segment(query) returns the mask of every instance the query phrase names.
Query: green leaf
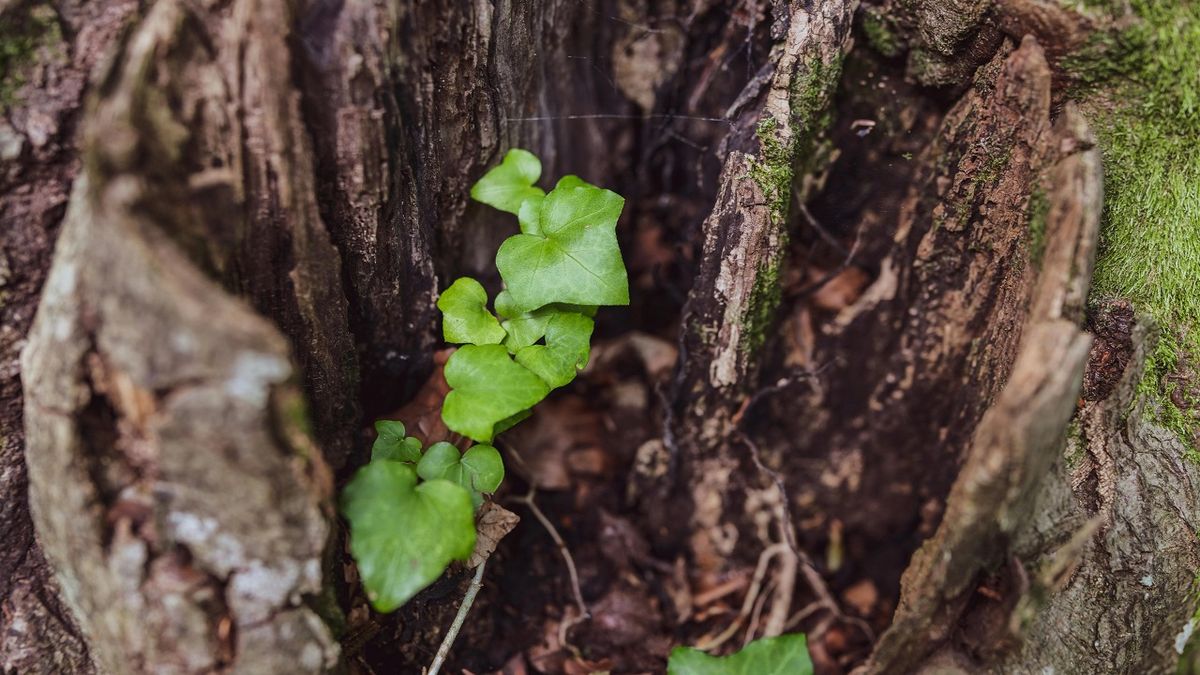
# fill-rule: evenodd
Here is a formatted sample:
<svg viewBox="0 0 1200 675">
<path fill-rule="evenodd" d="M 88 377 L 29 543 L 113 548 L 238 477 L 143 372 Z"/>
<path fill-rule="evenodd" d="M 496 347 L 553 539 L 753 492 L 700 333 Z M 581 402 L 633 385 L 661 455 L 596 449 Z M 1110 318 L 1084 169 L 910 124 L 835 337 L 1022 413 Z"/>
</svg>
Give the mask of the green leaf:
<svg viewBox="0 0 1200 675">
<path fill-rule="evenodd" d="M 571 314 L 582 315 L 589 318 L 594 316 L 597 308 L 593 306 L 572 305 L 555 303 L 530 312 L 522 313 L 501 323 L 507 334 L 503 343 L 514 356 L 521 349 L 535 344 L 547 335 L 547 327 L 555 317 Z"/>
<path fill-rule="evenodd" d="M 494 427 L 494 435 L 498 435 L 512 428 L 532 415 L 532 411 L 527 409 L 515 414 L 496 423 Z"/>
<path fill-rule="evenodd" d="M 523 313 L 513 318 L 506 320 L 502 324 L 507 334 L 503 343 L 511 354 L 515 354 L 522 348 L 535 344 L 545 336 L 547 327 L 552 318 L 562 313 L 555 304 L 529 312 Z"/>
<path fill-rule="evenodd" d="M 486 290 L 477 281 L 469 277 L 460 277 L 438 299 L 437 306 L 443 313 L 443 334 L 446 342 L 461 344 L 499 344 L 507 335 L 497 318 L 488 311 Z"/>
<path fill-rule="evenodd" d="M 531 198 L 525 200 L 519 208 L 518 217 L 520 228 L 523 233 L 536 235 L 540 234 L 540 208 L 543 198 Z"/>
<path fill-rule="evenodd" d="M 583 180 L 579 177 L 573 174 L 569 174 L 562 177 L 555 186 L 555 189 L 562 188 L 587 187 L 597 187 Z"/>
<path fill-rule="evenodd" d="M 502 290 L 496 297 L 494 303 L 496 313 L 502 317 L 507 318 L 516 317 L 523 313 L 515 306 L 510 293 L 506 290 Z"/>
<path fill-rule="evenodd" d="M 575 378 L 577 370 L 586 367 L 589 355 L 590 339 L 594 325 L 593 320 L 578 313 L 558 313 L 551 317 L 545 327 L 546 345 L 523 346 L 516 354 L 516 361 L 538 375 L 552 388 L 563 387 Z"/>
<path fill-rule="evenodd" d="M 466 345 L 457 350 L 447 362 L 444 373 L 447 382 L 452 389 L 443 403 L 442 418 L 450 429 L 480 442 L 490 442 L 494 436 L 496 424 L 531 407 L 544 398 L 550 390 L 541 378 L 511 359 L 505 347 L 498 345 Z"/>
<path fill-rule="evenodd" d="M 498 451 L 490 445 L 478 445 L 474 446 L 461 455 L 457 447 L 449 443 L 441 442 L 435 444 L 428 449 L 417 466 L 418 475 L 425 480 L 445 479 L 455 483 L 469 490 L 476 508 L 482 503 L 481 493 L 494 493 L 504 478 L 503 462 Z"/>
<path fill-rule="evenodd" d="M 624 204 L 623 198 L 613 192 L 590 186 L 569 184 L 552 190 L 542 201 L 540 212 L 540 234 L 519 234 L 509 238 L 500 246 L 496 262 L 516 311 L 530 311 L 551 303 L 564 303 L 584 305 L 626 305 L 629 301 L 627 276 L 615 234 L 615 226 Z"/>
<path fill-rule="evenodd" d="M 506 212 L 519 215 L 523 203 L 529 200 L 540 201 L 544 195 L 543 190 L 534 186 L 540 176 L 541 170 L 540 160 L 530 152 L 520 149 L 512 149 L 507 152 L 501 164 L 488 171 L 472 188 L 470 194 L 472 198 Z"/>
<path fill-rule="evenodd" d="M 388 460 L 415 463 L 421 458 L 421 444 L 418 439 L 405 436 L 406 430 L 403 422 L 388 420 L 376 420 L 375 425 L 377 437 L 373 444 L 371 454 L 371 460 Z"/>
<path fill-rule="evenodd" d="M 416 471 L 409 465 L 397 462 L 370 462 L 357 472 L 342 494 L 342 511 L 350 524 L 350 550 L 358 565 L 359 574 L 372 604 L 380 613 L 393 611 L 439 577 L 452 560 L 465 560 L 471 555 L 475 541 L 474 509 L 470 493 L 461 486 L 446 480 L 427 481 L 418 486 Z"/>
<path fill-rule="evenodd" d="M 805 635 L 800 633 L 756 640 L 737 653 L 723 657 L 715 657 L 693 648 L 677 647 L 670 653 L 667 675 L 812 675 L 813 668 L 806 645 Z"/>
</svg>

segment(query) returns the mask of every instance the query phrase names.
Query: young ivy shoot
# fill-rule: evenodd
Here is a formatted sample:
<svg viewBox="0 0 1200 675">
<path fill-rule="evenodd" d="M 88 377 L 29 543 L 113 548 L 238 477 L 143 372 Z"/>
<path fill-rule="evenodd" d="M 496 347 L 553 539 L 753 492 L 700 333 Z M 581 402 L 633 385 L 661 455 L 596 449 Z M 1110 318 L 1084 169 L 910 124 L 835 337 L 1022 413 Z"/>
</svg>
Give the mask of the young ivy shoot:
<svg viewBox="0 0 1200 675">
<path fill-rule="evenodd" d="M 501 484 L 505 472 L 499 452 L 490 445 L 494 437 L 529 416 L 530 409 L 554 389 L 569 384 L 588 361 L 594 314 L 600 305 L 626 305 L 629 301 L 627 275 L 614 230 L 625 200 L 620 196 L 570 175 L 562 178 L 548 194 L 536 185 L 542 171 L 539 159 L 525 150 L 513 149 L 472 187 L 471 198 L 518 217 L 520 232 L 502 243 L 495 260 L 505 288 L 490 303 L 485 287 L 470 277 L 458 278 L 438 299 L 445 342 L 461 345 L 447 361 L 443 374 L 451 390 L 443 403 L 442 418 L 449 429 L 478 444 L 463 449 L 443 441 L 423 449 L 420 440 L 407 436 L 402 421 L 379 421 L 370 463 L 360 469 L 342 492 L 341 508 L 350 525 L 350 548 L 368 597 L 377 611 L 392 612 L 437 578 L 453 560 L 467 560 L 475 544 L 475 511 Z"/>
</svg>

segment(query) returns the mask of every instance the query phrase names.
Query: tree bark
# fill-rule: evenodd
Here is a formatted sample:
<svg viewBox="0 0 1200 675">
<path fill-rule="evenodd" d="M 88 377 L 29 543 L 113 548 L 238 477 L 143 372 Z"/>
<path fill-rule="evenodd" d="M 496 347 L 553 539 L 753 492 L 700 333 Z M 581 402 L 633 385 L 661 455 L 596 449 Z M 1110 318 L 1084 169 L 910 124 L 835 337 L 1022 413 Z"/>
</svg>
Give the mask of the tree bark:
<svg viewBox="0 0 1200 675">
<path fill-rule="evenodd" d="M 619 234 L 631 274 L 632 306 L 600 313 L 596 365 L 534 419 L 571 438 L 576 419 L 608 416 L 607 475 L 549 499 L 548 511 L 578 558 L 591 618 L 573 622 L 572 587 L 534 518 L 501 547 L 450 663 L 477 672 L 523 667 L 548 672 L 661 670 L 671 643 L 704 643 L 731 623 L 761 635 L 805 630 L 819 672 L 1169 672 L 1194 624 L 1194 571 L 1200 564 L 1200 473 L 1183 441 L 1160 424 L 1141 382 L 1159 328 L 1125 299 L 1088 296 L 1104 211 L 1101 149 L 1063 61 L 1094 41 L 1095 20 L 1057 0 L 857 0 L 395 2 L 380 0 L 161 0 L 133 2 L 0 0 L 4 43 L 0 143 L 0 576 L 0 664 L 6 672 L 419 672 L 434 652 L 468 576 L 457 568 L 391 618 L 371 615 L 357 586 L 335 506 L 337 489 L 367 457 L 369 423 L 409 403 L 436 370 L 438 291 L 462 273 L 499 287 L 491 256 L 514 228 L 468 199 L 470 185 L 511 146 L 537 152 L 549 177 L 572 172 L 627 197 Z M 657 387 L 644 357 L 630 429 L 612 421 L 630 335 L 678 345 L 673 375 Z M 724 613 L 698 610 L 693 601 L 761 566 L 769 572 L 755 616 L 735 619 L 744 584 Z M 847 608 L 851 587 L 868 582 L 878 597 L 867 610 Z M 552 577 L 528 598 L 516 598 L 538 573 Z M 510 464 L 510 482 L 537 482 Z"/>
</svg>

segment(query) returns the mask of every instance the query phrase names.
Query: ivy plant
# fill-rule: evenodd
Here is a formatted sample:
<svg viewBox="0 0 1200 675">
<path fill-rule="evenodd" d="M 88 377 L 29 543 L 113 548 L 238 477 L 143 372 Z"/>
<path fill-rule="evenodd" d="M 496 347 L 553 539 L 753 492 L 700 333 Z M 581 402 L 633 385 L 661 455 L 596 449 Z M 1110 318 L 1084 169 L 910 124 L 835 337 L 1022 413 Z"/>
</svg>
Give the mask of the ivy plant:
<svg viewBox="0 0 1200 675">
<path fill-rule="evenodd" d="M 452 561 L 468 559 L 475 542 L 474 515 L 486 496 L 498 490 L 505 472 L 500 454 L 491 444 L 496 436 L 528 417 L 531 409 L 554 389 L 569 384 L 587 363 L 597 307 L 629 304 L 628 280 L 614 229 L 624 205 L 623 197 L 570 175 L 562 178 L 548 194 L 536 185 L 541 176 L 541 162 L 526 150 L 513 149 L 471 188 L 471 198 L 518 217 L 520 232 L 502 243 L 495 259 L 504 287 L 490 303 L 485 286 L 470 277 L 457 278 L 438 298 L 444 341 L 459 346 L 446 363 L 444 373 L 450 391 L 443 402 L 442 418 L 448 428 L 462 437 L 461 446 L 442 441 L 425 448 L 399 421 L 379 420 L 370 462 L 358 471 L 342 492 L 341 508 L 350 525 L 350 548 L 369 599 L 378 612 L 393 611 L 441 575 Z"/>
<path fill-rule="evenodd" d="M 686 647 L 676 647 L 670 654 L 667 675 L 813 675 L 813 665 L 808 653 L 805 634 L 789 634 L 776 637 L 755 640 L 738 652 L 724 657 L 711 656 L 697 649 Z"/>
</svg>

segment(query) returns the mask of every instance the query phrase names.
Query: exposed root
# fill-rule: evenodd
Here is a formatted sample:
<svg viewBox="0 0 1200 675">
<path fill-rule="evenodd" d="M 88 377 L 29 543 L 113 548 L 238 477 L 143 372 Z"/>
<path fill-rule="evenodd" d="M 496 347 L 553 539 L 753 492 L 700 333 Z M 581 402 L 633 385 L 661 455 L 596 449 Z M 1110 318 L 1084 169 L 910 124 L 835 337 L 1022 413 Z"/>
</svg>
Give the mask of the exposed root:
<svg viewBox="0 0 1200 675">
<path fill-rule="evenodd" d="M 779 578 L 786 581 L 781 581 L 777 590 L 777 595 L 785 598 L 773 605 L 767 626 L 763 633 L 765 637 L 779 635 L 803 619 L 788 618 L 796 568 L 803 574 L 806 582 L 817 598 L 817 608 L 827 610 L 835 621 L 858 627 L 867 639 L 874 643 L 875 633 L 865 620 L 845 614 L 825 583 L 806 551 L 799 547 L 795 539 L 795 530 L 790 511 L 790 500 L 781 476 L 762 462 L 757 445 L 744 433 L 738 432 L 737 439 L 749 449 L 751 457 L 758 469 L 771 479 L 779 492 L 781 500 L 780 528 L 791 555 L 784 559 Z M 811 609 L 811 605 L 800 612 Z"/>
<path fill-rule="evenodd" d="M 787 545 L 782 543 L 776 543 L 764 549 L 759 558 L 756 568 L 755 573 L 739 614 L 723 632 L 712 638 L 706 637 L 699 640 L 695 646 L 698 650 L 709 651 L 715 649 L 735 635 L 745 621 L 750 617 L 762 586 L 769 563 L 776 556 L 788 551 Z"/>
</svg>

